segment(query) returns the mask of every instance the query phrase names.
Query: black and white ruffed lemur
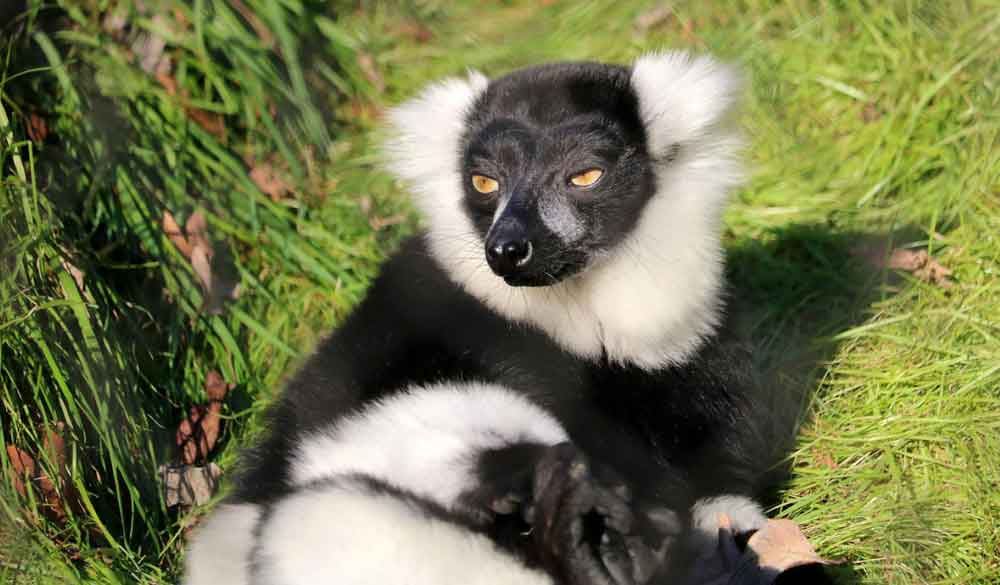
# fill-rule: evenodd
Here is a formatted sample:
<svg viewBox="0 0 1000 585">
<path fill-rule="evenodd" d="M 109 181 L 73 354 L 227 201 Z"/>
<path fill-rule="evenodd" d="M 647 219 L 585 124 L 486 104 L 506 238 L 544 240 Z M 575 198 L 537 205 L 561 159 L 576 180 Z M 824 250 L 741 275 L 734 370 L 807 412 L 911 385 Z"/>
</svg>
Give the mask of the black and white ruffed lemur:
<svg viewBox="0 0 1000 585">
<path fill-rule="evenodd" d="M 717 514 L 727 513 L 737 531 L 753 531 L 765 521 L 755 498 L 774 451 L 761 431 L 768 417 L 752 400 L 749 356 L 724 324 L 721 218 L 729 193 L 741 183 L 741 140 L 730 119 L 742 88 L 736 71 L 710 58 L 671 52 L 642 56 L 630 66 L 564 62 L 522 69 L 492 80 L 476 73 L 434 84 L 390 113 L 394 136 L 388 147 L 391 170 L 411 188 L 428 226 L 387 261 L 363 301 L 290 381 L 270 413 L 270 434 L 244 455 L 234 490 L 198 530 L 187 555 L 186 584 L 401 583 L 568 583 L 572 585 L 674 582 L 696 551 L 717 536 Z"/>
</svg>

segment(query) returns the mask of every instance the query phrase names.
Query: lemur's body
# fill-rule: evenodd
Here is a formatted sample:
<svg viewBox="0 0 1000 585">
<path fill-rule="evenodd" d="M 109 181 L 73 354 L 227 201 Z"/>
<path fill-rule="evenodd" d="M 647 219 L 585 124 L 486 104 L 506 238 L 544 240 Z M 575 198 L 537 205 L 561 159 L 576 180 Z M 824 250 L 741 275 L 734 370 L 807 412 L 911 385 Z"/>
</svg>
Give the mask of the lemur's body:
<svg viewBox="0 0 1000 585">
<path fill-rule="evenodd" d="M 298 499 L 302 488 L 302 452 L 324 452 L 319 438 L 371 404 L 417 384 L 472 381 L 500 384 L 549 414 L 585 456 L 615 469 L 644 509 L 673 509 L 685 525 L 712 529 L 716 510 L 731 507 L 737 524 L 753 529 L 762 518 L 756 508 L 730 495 L 752 496 L 767 461 L 747 392 L 749 360 L 721 329 L 722 267 L 719 234 L 726 193 L 739 182 L 738 141 L 725 122 L 739 87 L 731 72 L 711 60 L 668 54 L 641 58 L 632 69 L 598 64 L 556 65 L 521 71 L 490 83 L 476 74 L 436 86 L 395 111 L 394 170 L 412 185 L 430 224 L 426 235 L 409 240 L 383 268 L 364 301 L 292 379 L 272 413 L 272 433 L 244 459 L 245 470 L 217 523 L 257 525 L 260 511 Z M 193 557 L 203 559 L 219 544 L 209 536 L 196 541 Z M 405 490 L 430 498 L 438 488 L 428 480 L 429 491 L 407 484 Z M 474 411 L 457 409 L 454 417 L 479 416 Z M 479 483 L 497 481 L 482 468 Z M 208 581 L 189 576 L 192 585 Z"/>
</svg>

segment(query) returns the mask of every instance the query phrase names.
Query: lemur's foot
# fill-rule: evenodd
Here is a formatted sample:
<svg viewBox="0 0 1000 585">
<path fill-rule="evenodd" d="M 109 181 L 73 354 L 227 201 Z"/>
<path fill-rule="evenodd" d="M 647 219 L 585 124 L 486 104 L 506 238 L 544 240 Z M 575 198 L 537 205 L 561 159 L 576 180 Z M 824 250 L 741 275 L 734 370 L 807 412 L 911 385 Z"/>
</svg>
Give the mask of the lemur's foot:
<svg viewBox="0 0 1000 585">
<path fill-rule="evenodd" d="M 665 563 L 669 547 L 681 531 L 681 523 L 673 512 L 664 508 L 645 509 L 633 500 L 631 490 L 625 481 L 611 469 L 593 462 L 571 444 L 565 443 L 547 449 L 535 468 L 533 502 L 526 510 L 543 561 L 575 585 L 641 585 L 648 582 Z"/>
</svg>

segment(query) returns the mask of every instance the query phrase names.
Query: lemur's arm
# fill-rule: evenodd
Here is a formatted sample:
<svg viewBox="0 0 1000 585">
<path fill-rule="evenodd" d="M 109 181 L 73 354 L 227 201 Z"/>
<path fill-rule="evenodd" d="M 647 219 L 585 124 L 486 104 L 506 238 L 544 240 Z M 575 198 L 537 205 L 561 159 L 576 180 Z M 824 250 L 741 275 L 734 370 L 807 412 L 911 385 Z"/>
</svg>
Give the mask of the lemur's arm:
<svg viewBox="0 0 1000 585">
<path fill-rule="evenodd" d="M 454 352 L 441 345 L 442 331 L 447 331 L 446 312 L 451 302 L 449 295 L 458 296 L 457 287 L 443 281 L 440 270 L 432 266 L 421 241 L 415 238 L 404 243 L 402 249 L 386 262 L 362 301 L 330 337 L 323 340 L 288 382 L 267 416 L 267 434 L 258 444 L 243 453 L 231 499 L 261 504 L 287 491 L 289 484 L 289 456 L 302 435 L 334 423 L 366 402 L 413 384 L 437 380 L 454 367 Z M 440 330 L 428 331 L 428 323 L 440 323 Z"/>
</svg>

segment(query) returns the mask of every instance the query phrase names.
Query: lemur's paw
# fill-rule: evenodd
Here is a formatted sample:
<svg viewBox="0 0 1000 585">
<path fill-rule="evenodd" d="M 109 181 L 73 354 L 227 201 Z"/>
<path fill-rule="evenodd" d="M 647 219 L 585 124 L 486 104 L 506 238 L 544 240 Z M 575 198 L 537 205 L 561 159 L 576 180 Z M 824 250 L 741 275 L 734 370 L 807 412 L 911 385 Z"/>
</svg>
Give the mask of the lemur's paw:
<svg viewBox="0 0 1000 585">
<path fill-rule="evenodd" d="M 533 443 L 520 443 L 482 452 L 476 466 L 477 477 L 475 487 L 459 496 L 459 505 L 473 521 L 485 525 L 510 525 L 516 530 L 526 530 L 528 526 L 521 521 L 532 499 L 533 479 L 538 463 L 548 449 L 545 445 Z"/>
<path fill-rule="evenodd" d="M 533 503 L 526 509 L 542 559 L 551 567 L 563 573 L 568 582 L 581 585 L 641 585 L 648 582 L 664 564 L 670 545 L 680 532 L 681 524 L 674 512 L 663 508 L 645 508 L 633 500 L 632 491 L 624 480 L 610 468 L 594 463 L 572 445 L 566 443 L 549 448 L 535 469 Z"/>
</svg>

